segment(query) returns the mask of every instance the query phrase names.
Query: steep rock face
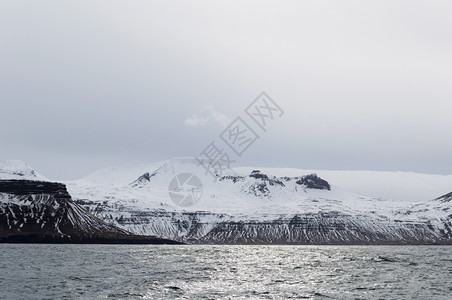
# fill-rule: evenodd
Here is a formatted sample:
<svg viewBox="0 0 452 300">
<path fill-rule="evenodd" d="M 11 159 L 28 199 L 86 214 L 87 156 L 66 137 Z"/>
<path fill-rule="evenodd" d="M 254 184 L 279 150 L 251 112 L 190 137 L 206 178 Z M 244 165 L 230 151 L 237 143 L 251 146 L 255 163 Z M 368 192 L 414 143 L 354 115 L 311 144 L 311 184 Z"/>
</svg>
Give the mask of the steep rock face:
<svg viewBox="0 0 452 300">
<path fill-rule="evenodd" d="M 384 220 L 370 219 L 364 216 L 352 216 L 339 213 L 313 214 L 284 216 L 265 222 L 255 219 L 225 222 L 219 224 L 205 236 L 198 240 L 192 242 L 199 243 L 270 244 L 311 244 L 334 245 L 377 245 L 388 244 L 392 245 L 438 244 L 451 244 L 451 241 L 433 228 L 422 224 L 401 224 Z"/>
<path fill-rule="evenodd" d="M 148 173 L 150 172 L 147 172 L 142 175 L 136 180 L 130 184 L 131 186 L 135 187 L 139 186 L 148 182 L 150 182 L 151 178 L 151 177 L 155 176 L 155 173 L 151 174 Z"/>
<path fill-rule="evenodd" d="M 311 189 L 326 190 L 331 190 L 331 186 L 330 185 L 327 181 L 322 179 L 315 174 L 311 174 L 302 177 L 296 181 L 297 184 L 307 186 L 305 187 Z"/>
<path fill-rule="evenodd" d="M 231 218 L 228 215 L 208 212 L 185 212 L 167 211 L 162 209 L 150 210 L 143 210 L 122 205 L 118 206 L 112 203 L 106 202 L 99 202 L 79 199 L 74 201 L 78 204 L 94 215 L 108 223 L 112 224 L 131 232 L 142 235 L 157 235 L 169 239 L 184 242 L 196 241 L 200 239 L 204 236 L 220 223 L 225 222 Z"/>
<path fill-rule="evenodd" d="M 41 194 L 47 194 L 56 198 L 60 198 L 69 200 L 71 197 L 67 191 L 65 184 L 60 183 L 41 181 L 17 180 L 0 180 L 0 193 L 3 193 L 24 196 L 22 195 Z"/>
<path fill-rule="evenodd" d="M 381 244 L 402 245 L 429 244 L 452 244 L 452 238 L 449 226 L 445 229 L 428 221 L 423 222 L 406 220 L 396 220 L 380 217 L 364 215 L 352 215 L 341 212 L 326 212 L 299 214 L 273 215 L 264 214 L 259 216 L 222 214 L 207 212 L 171 212 L 163 210 L 132 210 L 125 207 L 110 207 L 108 202 L 100 204 L 95 202 L 83 200 L 76 200 L 79 204 L 103 220 L 137 234 L 156 235 L 170 239 L 188 243 L 203 244 L 303 244 L 346 245 L 377 245 Z"/>
<path fill-rule="evenodd" d="M 0 180 L 0 242 L 66 242 L 89 243 L 161 243 L 167 241 L 151 237 L 146 237 L 134 235 L 124 230 L 106 223 L 100 219 L 88 213 L 81 207 L 73 202 L 64 184 L 38 181 L 18 180 Z"/>
<path fill-rule="evenodd" d="M 441 203 L 441 208 L 440 208 L 444 214 L 448 215 L 444 216 L 440 219 L 443 223 L 443 227 L 441 228 L 441 232 L 450 239 L 452 239 L 452 192 L 435 199 L 437 202 Z"/>
<path fill-rule="evenodd" d="M 428 223 L 431 227 L 436 229 L 443 237 L 452 240 L 452 192 L 430 201 L 413 205 L 406 209 L 397 211 L 396 216 L 399 220 L 406 221 L 424 223 L 422 224 Z"/>
<path fill-rule="evenodd" d="M 447 203 L 445 202 L 450 203 L 448 202 L 452 203 L 452 192 L 447 194 L 437 198 L 438 199 L 434 199 L 440 202 Z"/>
</svg>

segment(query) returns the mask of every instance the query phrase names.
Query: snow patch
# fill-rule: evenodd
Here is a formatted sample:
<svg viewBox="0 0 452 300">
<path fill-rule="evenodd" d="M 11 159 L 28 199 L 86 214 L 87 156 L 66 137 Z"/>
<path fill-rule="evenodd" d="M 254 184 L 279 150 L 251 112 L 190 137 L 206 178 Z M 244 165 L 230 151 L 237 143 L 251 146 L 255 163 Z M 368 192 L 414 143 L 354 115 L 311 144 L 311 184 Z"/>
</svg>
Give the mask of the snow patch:
<svg viewBox="0 0 452 300">
<path fill-rule="evenodd" d="M 11 179 L 26 180 L 45 181 L 49 181 L 47 178 L 37 172 L 27 164 L 20 160 L 8 160 L 0 164 L 0 179 Z"/>
</svg>

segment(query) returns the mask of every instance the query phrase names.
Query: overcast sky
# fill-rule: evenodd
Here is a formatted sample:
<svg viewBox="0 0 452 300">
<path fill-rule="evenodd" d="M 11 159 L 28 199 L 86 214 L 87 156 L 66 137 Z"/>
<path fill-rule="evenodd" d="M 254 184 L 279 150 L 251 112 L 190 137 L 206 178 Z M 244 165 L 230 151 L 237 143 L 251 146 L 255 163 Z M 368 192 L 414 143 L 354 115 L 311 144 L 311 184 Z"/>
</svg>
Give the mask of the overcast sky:
<svg viewBox="0 0 452 300">
<path fill-rule="evenodd" d="M 228 147 L 218 136 L 238 115 L 248 122 L 244 109 L 264 90 L 284 111 L 284 115 L 270 124 L 266 133 L 258 132 L 260 137 L 240 158 L 231 154 L 235 166 L 293 167 L 310 169 L 379 170 L 452 174 L 452 1 L 143 1 L 0 1 L 0 160 L 22 159 L 51 179 L 76 179 L 102 167 L 154 162 L 177 156 L 196 156 L 213 140 L 226 151 Z"/>
</svg>

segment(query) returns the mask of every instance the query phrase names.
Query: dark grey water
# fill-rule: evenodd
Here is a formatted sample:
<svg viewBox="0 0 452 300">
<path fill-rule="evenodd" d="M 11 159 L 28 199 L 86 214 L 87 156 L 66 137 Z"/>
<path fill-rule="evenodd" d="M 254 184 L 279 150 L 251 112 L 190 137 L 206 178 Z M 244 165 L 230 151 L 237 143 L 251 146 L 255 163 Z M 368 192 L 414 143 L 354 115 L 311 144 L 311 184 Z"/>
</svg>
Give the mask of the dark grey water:
<svg viewBox="0 0 452 300">
<path fill-rule="evenodd" d="M 22 245 L 0 244 L 0 299 L 85 299 L 108 298 L 119 299 L 130 298 L 143 299 L 339 299 L 452 299 L 452 247 L 386 247 L 306 246 L 200 246 L 74 245 Z"/>
</svg>

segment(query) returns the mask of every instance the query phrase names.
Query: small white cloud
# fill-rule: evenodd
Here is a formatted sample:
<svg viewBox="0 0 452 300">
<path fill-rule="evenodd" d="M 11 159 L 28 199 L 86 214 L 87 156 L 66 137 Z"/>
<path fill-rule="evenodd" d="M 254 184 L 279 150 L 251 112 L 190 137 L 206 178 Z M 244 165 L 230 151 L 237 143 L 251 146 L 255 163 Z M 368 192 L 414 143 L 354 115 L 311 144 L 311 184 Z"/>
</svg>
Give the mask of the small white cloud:
<svg viewBox="0 0 452 300">
<path fill-rule="evenodd" d="M 205 125 L 209 122 L 210 118 L 209 117 L 203 118 L 195 114 L 194 113 L 191 117 L 186 119 L 184 123 L 188 126 L 191 127 L 200 127 Z"/>
<path fill-rule="evenodd" d="M 222 128 L 226 128 L 230 123 L 231 119 L 226 115 L 216 111 L 213 104 L 209 104 L 209 105 L 201 109 L 201 116 L 197 114 L 194 114 L 189 118 L 185 120 L 184 124 L 190 127 L 200 127 L 205 126 L 213 122 L 219 124 Z"/>
</svg>

